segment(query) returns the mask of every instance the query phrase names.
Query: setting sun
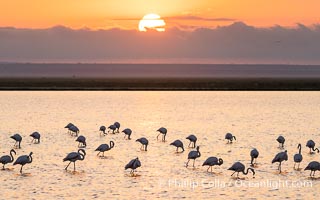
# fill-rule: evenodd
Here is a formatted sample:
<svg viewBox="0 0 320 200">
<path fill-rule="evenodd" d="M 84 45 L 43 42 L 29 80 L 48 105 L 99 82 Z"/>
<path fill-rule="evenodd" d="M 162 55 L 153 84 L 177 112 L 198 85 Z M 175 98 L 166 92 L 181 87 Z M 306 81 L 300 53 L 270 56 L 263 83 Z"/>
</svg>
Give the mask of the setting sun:
<svg viewBox="0 0 320 200">
<path fill-rule="evenodd" d="M 145 32 L 149 29 L 155 30 L 161 32 L 165 31 L 165 27 L 166 23 L 165 22 L 159 15 L 155 14 L 147 14 L 140 20 L 139 25 L 139 31 L 141 31 Z"/>
</svg>

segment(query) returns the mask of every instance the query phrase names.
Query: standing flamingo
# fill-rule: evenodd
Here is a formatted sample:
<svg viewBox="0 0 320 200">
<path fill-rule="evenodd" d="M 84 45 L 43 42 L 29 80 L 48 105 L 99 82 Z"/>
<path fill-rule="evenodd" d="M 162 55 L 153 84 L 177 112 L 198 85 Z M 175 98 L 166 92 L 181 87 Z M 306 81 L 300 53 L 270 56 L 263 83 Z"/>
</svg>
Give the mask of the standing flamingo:
<svg viewBox="0 0 320 200">
<path fill-rule="evenodd" d="M 102 144 L 94 151 L 99 151 L 97 155 L 98 157 L 101 152 L 102 152 L 102 157 L 104 157 L 104 152 L 107 151 L 111 150 L 114 146 L 114 142 L 112 141 L 110 141 L 110 146 L 107 144 Z"/>
<path fill-rule="evenodd" d="M 131 140 L 130 135 L 131 137 L 132 131 L 132 130 L 128 128 L 125 129 L 121 132 L 125 133 L 124 139 L 125 138 L 127 134 L 128 137 L 128 140 Z"/>
<path fill-rule="evenodd" d="M 188 139 L 190 142 L 188 146 L 189 148 L 192 142 L 193 143 L 192 147 L 195 148 L 197 140 L 197 137 L 196 136 L 192 134 L 193 135 L 189 135 L 186 139 Z"/>
<path fill-rule="evenodd" d="M 117 131 L 117 133 L 119 133 L 120 123 L 118 122 L 114 122 L 114 126 L 116 127 Z"/>
<path fill-rule="evenodd" d="M 13 149 L 11 149 L 10 152 L 10 157 L 9 155 L 5 155 L 1 157 L 0 158 L 0 163 L 3 164 L 3 170 L 5 170 L 5 165 L 9 163 L 12 163 L 14 160 L 14 158 L 12 154 L 13 152 L 16 156 L 16 151 Z"/>
<path fill-rule="evenodd" d="M 239 172 L 241 172 L 245 175 L 247 175 L 249 170 L 251 170 L 253 174 L 254 177 L 255 173 L 255 172 L 253 168 L 247 168 L 246 172 L 245 173 L 245 168 L 244 164 L 242 164 L 241 162 L 237 162 L 235 163 L 229 168 L 227 169 L 235 172 L 231 175 L 231 176 L 235 175 L 233 174 L 237 172 L 237 178 L 239 178 Z"/>
<path fill-rule="evenodd" d="M 32 163 L 32 156 L 33 152 L 29 152 L 31 153 L 28 155 L 23 155 L 17 158 L 17 160 L 12 164 L 15 165 L 19 164 L 21 165 L 20 172 L 22 175 L 22 169 L 25 164 Z"/>
<path fill-rule="evenodd" d="M 295 161 L 294 166 L 294 170 L 297 162 L 298 163 L 298 167 L 297 170 L 299 170 L 300 163 L 302 162 L 303 158 L 301 152 L 301 144 L 299 143 L 297 148 L 299 149 L 299 153 L 294 155 L 294 163 Z"/>
<path fill-rule="evenodd" d="M 36 132 L 33 132 L 30 136 L 33 138 L 31 142 L 33 142 L 34 140 L 38 140 L 36 141 L 35 141 L 38 145 L 40 142 L 40 133 Z"/>
<path fill-rule="evenodd" d="M 134 176 L 134 172 L 137 168 L 141 166 L 141 163 L 138 157 L 134 159 L 133 159 L 125 166 L 125 170 L 130 169 L 131 169 L 130 173 L 133 177 Z"/>
<path fill-rule="evenodd" d="M 22 139 L 21 135 L 17 133 L 17 134 L 12 135 L 14 136 L 9 137 L 13 139 L 16 141 L 14 145 L 14 146 L 19 148 L 20 150 L 21 146 L 21 143 Z M 18 142 L 18 147 L 17 145 Z"/>
<path fill-rule="evenodd" d="M 137 138 L 136 142 L 140 142 L 142 145 L 140 149 L 141 150 L 143 150 L 143 145 L 145 147 L 144 150 L 145 151 L 147 151 L 148 141 L 145 137 L 143 137 L 138 139 Z"/>
<path fill-rule="evenodd" d="M 279 162 L 279 164 L 278 169 L 281 174 L 281 164 L 283 161 L 287 161 L 288 159 L 287 150 L 283 151 L 285 152 L 281 152 L 276 155 L 272 161 L 272 163 Z"/>
<path fill-rule="evenodd" d="M 209 157 L 203 164 L 202 166 L 207 166 L 205 165 L 209 166 L 207 170 L 207 173 L 211 167 L 211 173 L 212 171 L 212 167 L 215 165 L 219 165 L 220 167 L 223 163 L 223 159 L 219 158 L 219 159 L 216 157 Z"/>
<path fill-rule="evenodd" d="M 188 167 L 188 162 L 189 164 L 190 159 L 193 159 L 193 167 L 196 167 L 194 166 L 195 162 L 195 159 L 200 157 L 201 155 L 200 150 L 199 152 L 199 148 L 201 147 L 197 146 L 196 151 L 190 151 L 188 155 L 188 160 L 186 164 L 186 167 Z"/>
<path fill-rule="evenodd" d="M 162 127 L 157 130 L 159 133 L 157 136 L 157 141 L 160 134 L 164 135 L 162 137 L 162 141 L 165 142 L 165 138 L 167 133 L 167 129 L 163 127 Z"/>
<path fill-rule="evenodd" d="M 232 143 L 234 138 L 235 141 L 236 139 L 237 138 L 230 133 L 228 133 L 225 135 L 225 139 L 229 140 L 228 141 L 228 143 Z"/>
<path fill-rule="evenodd" d="M 318 148 L 314 148 L 315 146 L 315 142 L 313 140 L 309 140 L 309 142 L 308 140 L 306 145 L 310 150 L 309 154 L 310 153 L 311 155 L 313 152 L 311 151 L 317 151 L 317 153 L 319 153 L 319 149 Z"/>
<path fill-rule="evenodd" d="M 178 140 L 176 140 L 169 145 L 171 145 L 175 146 L 177 148 L 176 151 L 177 153 L 178 151 L 179 146 L 182 150 L 181 154 L 183 151 L 184 153 L 184 147 L 182 141 Z"/>
<path fill-rule="evenodd" d="M 78 160 L 84 160 L 86 155 L 86 154 L 85 150 L 81 149 L 79 149 L 78 152 L 72 152 L 67 155 L 63 160 L 63 162 L 68 161 L 69 161 L 69 163 L 66 167 L 65 169 L 66 171 L 72 161 L 74 164 L 74 171 L 76 170 L 75 166 L 75 162 Z"/>
</svg>

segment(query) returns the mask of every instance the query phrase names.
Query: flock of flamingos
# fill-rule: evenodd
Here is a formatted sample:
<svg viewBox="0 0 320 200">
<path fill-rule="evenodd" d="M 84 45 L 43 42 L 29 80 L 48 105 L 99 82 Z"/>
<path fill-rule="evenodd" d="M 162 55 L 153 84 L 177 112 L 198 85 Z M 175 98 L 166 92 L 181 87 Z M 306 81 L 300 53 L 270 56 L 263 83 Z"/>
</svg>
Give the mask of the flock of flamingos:
<svg viewBox="0 0 320 200">
<path fill-rule="evenodd" d="M 75 124 L 70 123 L 63 128 L 68 129 L 68 133 L 77 137 L 76 141 L 79 142 L 79 151 L 69 153 L 63 160 L 63 162 L 67 161 L 69 162 L 65 169 L 66 171 L 72 162 L 76 171 L 75 163 L 76 161 L 85 159 L 86 153 L 84 149 L 86 146 L 86 139 L 83 135 L 78 136 L 80 130 Z M 255 148 L 250 152 L 251 160 L 251 167 L 246 169 L 245 165 L 240 162 L 235 162 L 228 170 L 234 171 L 231 176 L 233 176 L 236 172 L 239 179 L 239 173 L 246 175 L 251 171 L 254 178 L 256 160 L 259 156 L 259 151 Z M 5 155 L 0 157 L 0 161 L 3 165 L 3 170 L 5 170 L 5 165 L 13 162 L 13 165 L 21 165 L 20 172 L 22 175 L 22 169 L 24 165 L 32 163 L 32 152 L 28 155 L 19 156 L 15 161 L 13 154 L 17 155 L 15 149 L 10 149 L 10 155 Z M 188 147 L 196 148 L 188 153 L 186 167 L 190 166 L 188 161 L 193 160 L 193 168 L 196 159 L 200 157 L 201 155 L 199 146 L 196 146 L 197 138 L 195 135 L 189 135 L 186 139 L 190 141 Z M 111 132 L 112 134 L 119 133 L 120 125 L 118 121 L 106 128 L 104 125 L 99 128 L 100 134 L 106 135 Z M 221 166 L 223 163 L 223 159 L 215 157 L 208 157 L 202 166 L 209 166 L 207 170 L 208 172 L 210 168 L 212 173 L 212 167 L 216 165 Z M 275 155 L 275 156 L 271 163 L 279 162 L 278 170 L 281 174 L 281 163 L 288 160 L 287 149 Z M 130 175 L 134 176 L 134 171 L 142 165 L 138 157 L 133 159 L 125 166 L 125 170 L 131 169 Z M 108 144 L 102 144 L 94 150 L 98 152 L 98 156 L 104 157 L 104 152 L 111 150 L 114 146 L 114 142 L 112 141 Z M 310 177 L 314 178 L 316 170 L 320 171 L 320 163 L 317 161 L 311 161 L 304 170 L 311 170 Z M 294 169 L 298 169 L 303 159 L 301 152 L 301 144 L 298 144 L 299 151 L 293 158 L 295 163 L 294 165 Z M 15 141 L 14 148 L 21 148 L 22 137 L 18 133 L 10 137 Z M 315 147 L 315 142 L 312 140 L 308 140 L 306 146 L 310 149 L 309 153 L 311 154 L 316 152 L 319 153 L 319 149 Z M 136 140 L 136 142 L 141 142 L 141 151 L 147 151 L 148 143 L 148 139 L 143 137 Z M 179 152 L 179 147 L 183 153 L 184 149 L 183 142 L 180 140 L 176 140 L 170 144 L 176 147 L 176 151 Z M 157 140 L 161 134 L 162 136 L 161 141 L 164 141 L 167 133 L 167 128 L 162 127 L 157 130 L 158 133 Z M 40 143 L 40 139 L 41 135 L 37 132 L 35 132 L 30 135 L 33 139 L 32 142 L 36 143 Z M 226 133 L 225 138 L 230 144 L 237 138 L 230 133 Z M 279 148 L 284 148 L 285 139 L 282 135 L 276 139 L 279 144 Z M 127 128 L 122 131 L 125 138 L 130 139 L 132 131 L 131 129 Z M 298 168 L 296 168 L 296 164 L 298 164 Z"/>
</svg>

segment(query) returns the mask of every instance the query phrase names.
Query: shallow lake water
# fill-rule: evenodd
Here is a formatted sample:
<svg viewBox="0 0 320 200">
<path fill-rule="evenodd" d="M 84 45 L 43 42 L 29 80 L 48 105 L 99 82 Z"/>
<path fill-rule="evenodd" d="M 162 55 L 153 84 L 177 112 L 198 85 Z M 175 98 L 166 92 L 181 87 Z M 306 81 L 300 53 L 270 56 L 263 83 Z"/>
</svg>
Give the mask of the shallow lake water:
<svg viewBox="0 0 320 200">
<path fill-rule="evenodd" d="M 297 171 L 293 169 L 293 155 L 298 152 L 297 145 L 301 142 L 303 158 L 300 168 L 305 168 L 311 160 L 320 161 L 320 154 L 308 155 L 309 149 L 305 147 L 307 140 L 312 139 L 316 142 L 316 147 L 320 147 L 320 92 L 173 92 L 141 91 L 137 92 L 107 91 L 7 91 L 2 91 L 0 99 L 0 156 L 8 154 L 15 142 L 9 137 L 15 133 L 20 133 L 23 137 L 21 149 L 16 149 L 17 153 L 15 157 L 33 152 L 33 162 L 24 166 L 23 175 L 19 173 L 20 166 L 7 165 L 8 170 L 0 170 L 1 192 L 1 199 L 62 199 L 69 198 L 78 199 L 107 198 L 128 199 L 133 197 L 146 199 L 163 198 L 205 199 L 218 197 L 233 199 L 241 197 L 248 199 L 280 198 L 315 199 L 320 193 L 320 178 L 309 179 L 310 171 Z M 67 172 L 64 169 L 68 163 L 61 160 L 70 152 L 79 150 L 75 137 L 69 135 L 64 127 L 70 121 L 79 127 L 80 134 L 87 138 L 86 156 L 84 160 L 76 162 L 77 171 L 73 173 L 73 164 Z M 239 180 L 231 177 L 232 172 L 227 170 L 235 161 L 240 161 L 249 167 L 250 163 L 250 150 L 256 147 L 260 153 L 255 170 L 256 174 L 254 178 L 250 172 L 247 176 L 241 174 Z M 188 153 L 193 148 L 188 148 L 189 141 L 184 138 L 193 133 L 198 137 L 197 143 L 200 147 L 201 157 L 195 160 L 195 168 L 185 168 Z M 286 138 L 285 147 L 288 152 L 289 160 L 282 165 L 283 174 L 277 172 L 277 164 L 270 164 L 273 157 L 283 149 L 279 149 L 276 139 L 280 134 Z M 118 120 L 121 124 L 120 131 L 127 127 L 133 129 L 131 140 L 124 139 L 123 133 L 100 136 L 99 129 L 101 125 L 108 126 Z M 213 167 L 214 174 L 207 172 L 207 167 L 202 167 L 202 164 L 208 156 L 216 156 L 224 160 L 223 165 Z M 102 143 L 109 143 L 110 139 L 115 142 L 115 148 L 105 153 L 106 159 L 99 158 L 94 150 Z M 128 170 L 124 171 L 124 166 L 134 157 L 138 157 L 143 165 L 137 169 L 136 176 L 131 177 Z M 156 141 L 157 129 L 163 126 L 169 130 L 165 142 Z M 176 139 L 183 140 L 185 152 L 176 154 L 175 147 L 168 145 Z M 134 140 L 145 136 L 149 141 L 148 152 L 141 151 L 139 143 Z M 35 131 L 41 132 L 41 144 L 33 144 L 29 135 Z M 226 132 L 232 132 L 238 139 L 230 144 L 224 139 Z M 315 177 L 320 177 L 319 170 Z"/>
</svg>

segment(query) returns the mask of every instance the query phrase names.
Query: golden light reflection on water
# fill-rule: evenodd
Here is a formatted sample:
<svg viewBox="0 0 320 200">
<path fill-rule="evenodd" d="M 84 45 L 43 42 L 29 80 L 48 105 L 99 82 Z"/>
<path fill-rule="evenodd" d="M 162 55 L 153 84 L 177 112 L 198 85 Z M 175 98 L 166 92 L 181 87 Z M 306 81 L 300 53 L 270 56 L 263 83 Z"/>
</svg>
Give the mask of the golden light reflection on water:
<svg viewBox="0 0 320 200">
<path fill-rule="evenodd" d="M 293 171 L 293 155 L 298 152 L 297 144 L 302 143 L 303 161 L 299 168 L 303 168 L 311 161 L 320 159 L 319 154 L 309 155 L 304 143 L 311 138 L 320 146 L 319 126 L 320 122 L 319 113 L 320 92 L 314 92 L 1 92 L 0 105 L 0 155 L 8 154 L 14 143 L 10 136 L 18 131 L 23 137 L 22 148 L 18 149 L 15 157 L 33 152 L 33 163 L 23 166 L 23 177 L 19 173 L 20 166 L 6 165 L 10 170 L 1 170 L 1 191 L 7 199 L 22 198 L 22 193 L 31 198 L 42 199 L 52 199 L 71 198 L 79 199 L 102 198 L 129 198 L 133 196 L 148 198 L 162 197 L 167 198 L 194 198 L 199 199 L 219 197 L 234 198 L 238 197 L 253 198 L 305 198 L 314 199 L 319 193 L 319 178 L 309 179 L 309 171 Z M 87 142 L 85 161 L 76 161 L 76 172 L 72 172 L 72 163 L 68 171 L 63 170 L 69 162 L 61 162 L 67 153 L 78 150 L 76 138 L 69 135 L 63 127 L 70 121 L 80 127 L 80 134 L 86 136 Z M 242 161 L 248 168 L 250 161 L 250 150 L 254 147 L 260 151 L 254 180 L 251 173 L 247 176 L 242 175 L 240 180 L 230 177 L 232 172 L 227 170 L 235 161 Z M 186 147 L 189 142 L 184 138 L 193 133 L 198 137 L 198 143 L 202 156 L 195 161 L 195 168 L 186 168 L 187 154 L 191 149 Z M 283 173 L 277 174 L 277 164 L 271 164 L 274 155 L 281 151 L 275 139 L 281 134 L 286 137 L 285 147 L 288 151 L 289 160 L 282 165 Z M 118 120 L 121 124 L 120 130 L 130 127 L 133 131 L 132 140 L 126 140 L 123 133 L 100 136 L 99 129 L 101 125 L 107 126 Z M 202 167 L 202 163 L 210 156 L 222 157 L 224 161 L 223 165 L 214 167 L 212 173 L 206 171 L 207 167 Z M 94 150 L 102 143 L 109 143 L 110 139 L 115 141 L 115 147 L 105 153 L 106 158 L 100 159 Z M 138 168 L 135 176 L 130 176 L 129 170 L 125 171 L 124 166 L 132 159 L 137 157 L 141 161 L 142 167 Z M 157 129 L 162 126 L 168 128 L 167 142 L 156 141 Z M 186 151 L 182 153 L 176 153 L 176 148 L 168 144 L 177 139 L 183 140 Z M 141 144 L 134 140 L 145 136 L 149 141 L 148 152 L 140 151 Z M 30 134 L 35 131 L 41 132 L 41 144 L 32 144 Z M 233 133 L 238 139 L 232 144 L 225 144 L 224 135 L 228 132 Z M 306 181 L 311 182 L 313 187 L 296 185 Z M 265 184 L 257 189 L 253 184 Z M 316 176 L 320 176 L 317 171 Z"/>
</svg>

